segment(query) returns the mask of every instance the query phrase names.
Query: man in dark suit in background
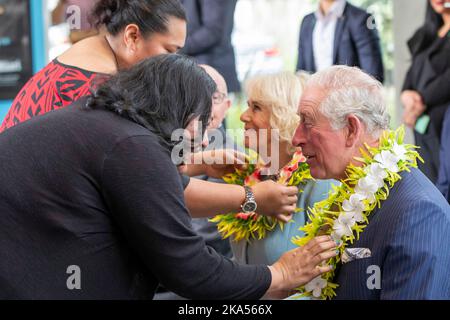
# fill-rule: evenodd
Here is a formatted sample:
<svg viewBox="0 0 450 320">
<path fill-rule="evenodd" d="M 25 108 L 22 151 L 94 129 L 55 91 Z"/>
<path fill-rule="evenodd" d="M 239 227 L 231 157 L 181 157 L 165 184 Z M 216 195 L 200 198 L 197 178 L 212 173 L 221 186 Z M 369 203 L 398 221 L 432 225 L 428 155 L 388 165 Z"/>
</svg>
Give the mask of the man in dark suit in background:
<svg viewBox="0 0 450 320">
<path fill-rule="evenodd" d="M 313 73 L 334 65 L 343 65 L 356 66 L 383 82 L 384 78 L 384 72 L 379 37 L 375 25 L 373 17 L 365 11 L 352 5 L 344 0 L 320 0 L 319 7 L 317 11 L 306 16 L 303 20 L 300 31 L 297 69 Z"/>
<path fill-rule="evenodd" d="M 201 64 L 206 64 L 215 68 L 225 79 L 228 86 L 229 92 L 240 92 L 240 84 L 237 77 L 235 57 L 234 49 L 231 42 L 231 37 L 234 25 L 234 14 L 237 0 L 180 0 L 184 6 L 186 11 L 188 23 L 188 34 L 185 46 L 180 52 L 193 57 Z"/>
</svg>

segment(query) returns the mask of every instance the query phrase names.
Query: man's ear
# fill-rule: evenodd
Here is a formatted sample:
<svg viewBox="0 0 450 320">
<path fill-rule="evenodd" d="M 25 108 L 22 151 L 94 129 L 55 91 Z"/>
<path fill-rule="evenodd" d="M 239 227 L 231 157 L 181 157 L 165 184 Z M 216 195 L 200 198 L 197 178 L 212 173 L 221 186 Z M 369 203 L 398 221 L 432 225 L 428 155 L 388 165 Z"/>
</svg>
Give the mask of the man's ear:
<svg viewBox="0 0 450 320">
<path fill-rule="evenodd" d="M 352 114 L 351 114 L 347 116 L 347 120 L 346 133 L 345 131 L 346 137 L 346 147 L 352 147 L 359 142 L 361 135 L 363 131 L 363 124 L 360 119 L 356 116 Z"/>
<path fill-rule="evenodd" d="M 225 112 L 227 112 L 231 106 L 231 101 L 228 97 L 226 100 L 226 107 Z"/>
<path fill-rule="evenodd" d="M 132 51 L 137 51 L 137 44 L 139 40 L 141 37 L 141 33 L 139 27 L 135 24 L 130 24 L 125 27 L 123 36 L 125 45 L 126 45 L 126 48 Z"/>
</svg>

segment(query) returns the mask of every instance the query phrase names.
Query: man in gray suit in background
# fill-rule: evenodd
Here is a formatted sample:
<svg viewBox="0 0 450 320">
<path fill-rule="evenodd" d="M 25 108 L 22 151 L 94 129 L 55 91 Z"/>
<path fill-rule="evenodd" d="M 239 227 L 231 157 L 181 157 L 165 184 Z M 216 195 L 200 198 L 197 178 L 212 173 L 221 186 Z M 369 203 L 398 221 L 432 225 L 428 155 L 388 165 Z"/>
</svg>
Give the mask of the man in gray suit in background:
<svg viewBox="0 0 450 320">
<path fill-rule="evenodd" d="M 230 93 L 235 93 L 240 91 L 240 84 L 237 77 L 235 55 L 234 49 L 232 45 L 231 37 L 234 25 L 234 16 L 237 0 L 180 0 L 185 8 L 187 17 L 188 25 L 186 44 L 180 52 L 195 58 L 199 64 L 204 64 L 209 65 L 216 69 L 225 79 Z"/>
</svg>

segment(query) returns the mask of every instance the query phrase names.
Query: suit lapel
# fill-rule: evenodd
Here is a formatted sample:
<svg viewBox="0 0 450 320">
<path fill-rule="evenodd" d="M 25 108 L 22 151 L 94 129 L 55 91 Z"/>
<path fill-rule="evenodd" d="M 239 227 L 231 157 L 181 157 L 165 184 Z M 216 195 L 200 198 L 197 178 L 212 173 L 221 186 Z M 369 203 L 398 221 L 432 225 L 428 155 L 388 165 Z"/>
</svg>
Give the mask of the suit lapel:
<svg viewBox="0 0 450 320">
<path fill-rule="evenodd" d="M 343 33 L 344 28 L 346 21 L 345 14 L 338 19 L 336 26 L 335 36 L 334 40 L 333 55 L 333 64 L 338 64 L 337 60 L 338 56 L 339 44 L 340 44 Z"/>
<path fill-rule="evenodd" d="M 314 15 L 313 18 L 309 27 L 309 30 L 307 30 L 308 40 L 307 46 L 308 50 L 307 56 L 309 61 L 308 62 L 310 63 L 308 63 L 312 68 L 311 70 L 317 71 L 316 70 L 313 46 L 313 36 L 314 30 L 316 23 L 316 18 Z"/>
</svg>

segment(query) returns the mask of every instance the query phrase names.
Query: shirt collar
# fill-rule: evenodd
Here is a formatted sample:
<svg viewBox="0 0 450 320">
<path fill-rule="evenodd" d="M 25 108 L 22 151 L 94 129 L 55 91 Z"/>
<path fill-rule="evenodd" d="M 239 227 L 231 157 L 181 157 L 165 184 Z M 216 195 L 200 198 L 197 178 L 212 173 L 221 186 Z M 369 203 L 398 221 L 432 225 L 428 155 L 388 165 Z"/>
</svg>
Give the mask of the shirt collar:
<svg viewBox="0 0 450 320">
<path fill-rule="evenodd" d="M 316 19 L 321 20 L 325 19 L 332 16 L 338 18 L 342 16 L 344 12 L 347 2 L 346 0 L 336 0 L 331 7 L 327 15 L 325 17 L 324 15 L 320 9 L 320 3 L 318 8 L 315 13 Z"/>
</svg>

